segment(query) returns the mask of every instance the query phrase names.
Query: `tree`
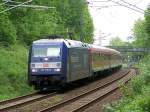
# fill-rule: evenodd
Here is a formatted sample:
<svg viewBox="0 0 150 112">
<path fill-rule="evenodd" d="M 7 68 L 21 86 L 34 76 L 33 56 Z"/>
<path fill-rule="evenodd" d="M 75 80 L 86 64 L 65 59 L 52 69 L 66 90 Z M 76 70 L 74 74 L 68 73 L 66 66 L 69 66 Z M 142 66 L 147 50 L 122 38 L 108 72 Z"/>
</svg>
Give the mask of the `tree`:
<svg viewBox="0 0 150 112">
<path fill-rule="evenodd" d="M 146 30 L 149 36 L 150 36 L 150 4 L 145 12 L 145 16 L 144 14 L 146 26 Z"/>
<path fill-rule="evenodd" d="M 13 24 L 12 23 L 9 18 L 9 13 L 3 13 L 1 14 L 0 15 L 0 42 L 6 45 L 13 44 L 16 42 L 16 30 Z M 5 9 L 1 4 L 0 6 L 0 11 L 6 10 Z"/>
<path fill-rule="evenodd" d="M 56 29 L 60 29 L 59 28 L 57 24 L 59 20 L 60 21 L 61 18 L 60 18 L 55 9 L 41 10 L 39 10 L 35 8 L 28 8 L 20 7 L 13 10 L 11 11 L 11 15 L 10 17 L 16 28 L 17 32 L 17 39 L 21 41 L 27 43 L 25 44 L 29 44 L 34 40 L 42 38 L 46 36 L 54 33 Z M 31 3 L 34 5 L 44 5 L 46 1 L 48 2 L 47 6 L 51 6 L 49 1 L 47 0 L 44 1 L 40 0 L 35 0 L 35 1 Z"/>
<path fill-rule="evenodd" d="M 150 47 L 150 43 L 149 45 L 150 41 L 150 6 L 148 6 L 147 10 L 145 12 L 144 19 L 143 20 L 139 19 L 135 22 L 133 30 L 134 37 L 135 41 L 133 43 L 134 46 L 141 47 Z"/>
<path fill-rule="evenodd" d="M 133 32 L 134 38 L 133 45 L 139 47 L 146 47 L 148 43 L 148 35 L 146 31 L 146 24 L 145 20 L 138 19 L 135 23 L 133 28 Z"/>
<path fill-rule="evenodd" d="M 114 37 L 116 38 L 112 38 L 109 44 L 112 46 L 127 46 L 128 44 L 128 43 L 123 41 L 118 37 Z"/>
<path fill-rule="evenodd" d="M 11 38 L 11 42 L 14 42 L 16 39 L 27 44 L 27 45 L 31 44 L 32 41 L 43 38 L 49 35 L 54 34 L 59 34 L 64 35 L 65 38 L 68 38 L 67 33 L 67 31 L 72 32 L 73 36 L 75 40 L 80 40 L 80 36 L 82 32 L 83 32 L 85 39 L 83 39 L 87 42 L 91 42 L 92 41 L 93 31 L 93 25 L 91 17 L 88 10 L 87 4 L 86 4 L 85 0 L 76 0 L 78 1 L 72 0 L 35 0 L 30 3 L 33 5 L 40 5 L 50 7 L 55 7 L 53 8 L 46 9 L 40 10 L 39 8 L 19 7 L 9 11 L 8 12 L 10 14 L 8 17 L 7 12 L 5 13 L 3 14 L 6 16 L 1 17 L 1 25 L 0 27 L 2 31 L 0 32 L 5 32 L 3 36 L 2 35 L 0 41 L 1 41 L 5 40 L 10 42 L 9 38 Z M 16 0 L 19 2 L 23 2 L 26 0 Z M 6 26 L 7 23 L 7 30 L 6 27 L 2 27 L 5 25 Z M 2 22 L 2 21 L 6 21 L 7 22 Z M 80 24 L 83 23 L 83 25 Z"/>
<path fill-rule="evenodd" d="M 61 2 L 57 2 L 56 6 L 57 8 L 57 10 L 64 23 L 66 29 L 68 29 L 71 33 L 72 31 L 74 39 L 79 40 L 80 40 L 80 37 L 83 32 L 84 40 L 86 42 L 90 42 L 92 41 L 93 33 L 93 25 L 91 17 L 89 13 L 89 11 L 86 3 L 85 0 L 77 0 L 79 1 L 71 0 L 64 0 L 63 3 L 63 5 Z"/>
</svg>

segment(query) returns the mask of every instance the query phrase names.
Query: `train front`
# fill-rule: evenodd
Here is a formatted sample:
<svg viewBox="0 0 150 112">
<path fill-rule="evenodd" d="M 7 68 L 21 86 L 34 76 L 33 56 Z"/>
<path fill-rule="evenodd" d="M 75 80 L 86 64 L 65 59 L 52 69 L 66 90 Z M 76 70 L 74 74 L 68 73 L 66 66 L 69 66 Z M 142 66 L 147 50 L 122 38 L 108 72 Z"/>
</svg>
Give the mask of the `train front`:
<svg viewBox="0 0 150 112">
<path fill-rule="evenodd" d="M 33 42 L 32 47 L 30 51 L 29 58 L 28 78 L 29 84 L 34 86 L 36 90 L 37 89 L 43 90 L 46 89 L 53 89 L 59 87 L 64 81 L 65 83 L 65 59 L 66 61 L 64 54 L 66 54 L 67 53 L 62 53 L 66 51 L 64 47 L 63 41 L 58 41 L 52 40 L 46 39 L 48 40 L 41 40 Z"/>
</svg>

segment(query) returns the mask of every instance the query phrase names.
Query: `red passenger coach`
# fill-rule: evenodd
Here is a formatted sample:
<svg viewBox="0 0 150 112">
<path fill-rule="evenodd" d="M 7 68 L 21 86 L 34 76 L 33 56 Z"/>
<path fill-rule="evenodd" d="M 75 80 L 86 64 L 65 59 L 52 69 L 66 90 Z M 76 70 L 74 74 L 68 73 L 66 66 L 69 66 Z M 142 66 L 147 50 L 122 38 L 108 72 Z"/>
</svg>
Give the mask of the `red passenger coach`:
<svg viewBox="0 0 150 112">
<path fill-rule="evenodd" d="M 118 51 L 111 49 L 103 47 L 92 45 L 91 46 L 90 51 L 91 61 L 92 73 L 95 73 L 101 71 L 115 69 L 120 68 L 122 66 L 122 62 L 121 55 Z"/>
</svg>

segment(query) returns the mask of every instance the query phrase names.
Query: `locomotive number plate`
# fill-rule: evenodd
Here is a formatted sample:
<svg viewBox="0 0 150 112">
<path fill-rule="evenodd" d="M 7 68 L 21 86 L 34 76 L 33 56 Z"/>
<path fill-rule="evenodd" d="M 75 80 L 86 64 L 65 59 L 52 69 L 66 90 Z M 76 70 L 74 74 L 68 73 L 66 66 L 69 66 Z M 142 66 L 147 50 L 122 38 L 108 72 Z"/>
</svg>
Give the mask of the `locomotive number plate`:
<svg viewBox="0 0 150 112">
<path fill-rule="evenodd" d="M 61 62 L 51 62 L 47 63 L 32 63 L 31 66 L 33 68 L 61 68 Z"/>
<path fill-rule="evenodd" d="M 49 64 L 48 63 L 44 63 L 43 66 L 43 68 L 49 68 Z"/>
</svg>

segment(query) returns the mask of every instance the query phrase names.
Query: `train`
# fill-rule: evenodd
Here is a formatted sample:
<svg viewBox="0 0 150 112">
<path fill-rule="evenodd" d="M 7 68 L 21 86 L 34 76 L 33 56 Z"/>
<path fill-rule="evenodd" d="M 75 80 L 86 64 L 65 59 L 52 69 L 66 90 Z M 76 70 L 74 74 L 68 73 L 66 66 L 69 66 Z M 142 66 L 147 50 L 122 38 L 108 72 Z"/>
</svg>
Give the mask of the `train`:
<svg viewBox="0 0 150 112">
<path fill-rule="evenodd" d="M 68 39 L 58 38 L 54 38 L 52 39 L 42 39 L 34 41 L 29 51 L 28 66 L 28 83 L 30 86 L 34 86 L 35 89 L 38 90 L 53 89 L 61 87 L 64 85 L 83 79 L 90 78 L 92 78 L 99 74 L 100 72 L 105 71 L 110 71 L 116 69 L 120 69 L 122 66 L 122 58 L 121 53 L 113 49 L 108 48 L 86 43 L 79 41 Z"/>
</svg>

